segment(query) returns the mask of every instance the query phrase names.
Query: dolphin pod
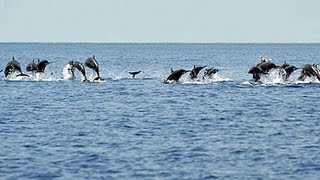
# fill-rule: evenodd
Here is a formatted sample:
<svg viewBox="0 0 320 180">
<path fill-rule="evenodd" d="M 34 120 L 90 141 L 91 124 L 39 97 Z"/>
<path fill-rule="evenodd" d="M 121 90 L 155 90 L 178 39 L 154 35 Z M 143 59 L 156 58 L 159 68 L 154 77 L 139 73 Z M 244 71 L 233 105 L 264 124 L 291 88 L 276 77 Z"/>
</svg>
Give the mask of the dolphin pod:
<svg viewBox="0 0 320 180">
<path fill-rule="evenodd" d="M 81 73 L 81 75 L 83 78 L 82 82 L 88 82 L 89 80 L 87 79 L 85 67 L 87 67 L 95 71 L 96 75 L 97 76 L 93 79 L 93 83 L 94 81 L 103 80 L 100 76 L 99 68 L 99 64 L 96 59 L 95 55 L 92 56 L 94 57 L 90 57 L 85 60 L 84 64 L 78 61 L 74 60 L 68 62 L 64 69 L 64 79 L 73 79 L 75 78 L 74 71 L 77 70 Z"/>
<path fill-rule="evenodd" d="M 30 63 L 27 65 L 26 70 L 26 71 L 33 72 L 44 73 L 46 66 L 51 63 L 52 62 L 50 62 L 47 60 L 41 60 L 41 62 L 39 58 L 37 63 L 34 62 L 34 60 Z"/>
<path fill-rule="evenodd" d="M 74 72 L 76 68 L 81 74 L 83 78 L 83 81 L 86 82 L 88 81 L 86 74 L 85 67 L 83 64 L 78 61 L 72 60 L 73 61 L 69 61 L 65 68 L 67 71 L 68 72 L 67 75 L 69 75 L 70 78 L 64 78 L 67 79 L 74 79 Z"/>
<path fill-rule="evenodd" d="M 271 59 L 261 57 L 260 62 L 253 66 L 249 69 L 248 73 L 252 75 L 253 80 L 257 82 L 261 82 L 260 80 L 263 75 L 268 75 L 271 71 L 275 69 L 279 70 L 279 74 L 284 81 L 288 81 L 291 74 L 298 69 L 302 69 L 301 74 L 297 80 L 301 81 L 305 81 L 306 77 L 314 77 L 320 81 L 320 68 L 315 64 L 306 64 L 301 68 L 289 64 L 285 61 L 282 65 L 277 65 L 273 63 Z M 63 74 L 65 79 L 74 79 L 76 70 L 80 73 L 82 81 L 87 82 L 89 81 L 86 74 L 86 67 L 93 70 L 96 75 L 92 81 L 104 80 L 100 75 L 100 67 L 95 55 L 85 59 L 84 63 L 74 60 L 69 61 L 65 67 Z M 195 64 L 191 70 L 180 69 L 175 70 L 171 69 L 171 72 L 164 82 L 169 83 L 178 82 L 183 75 L 189 72 L 189 79 L 193 80 L 197 79 L 201 71 L 205 71 L 202 74 L 202 78 L 213 78 L 213 75 L 220 71 L 219 69 L 213 68 L 205 68 L 208 66 L 196 66 Z M 21 67 L 20 63 L 13 57 L 6 65 L 4 70 L 1 69 L 0 72 L 4 72 L 5 77 L 11 76 L 29 76 L 28 74 L 24 74 Z M 38 59 L 36 63 L 34 60 L 26 66 L 26 71 L 34 73 L 44 73 L 46 66 L 50 64 L 51 62 L 47 60 L 42 60 Z M 141 70 L 137 71 L 128 71 L 134 80 L 137 75 L 142 72 Z"/>
<path fill-rule="evenodd" d="M 262 75 L 267 75 L 273 69 L 279 69 L 280 71 L 279 73 L 284 81 L 288 81 L 289 78 L 292 73 L 298 69 L 302 69 L 301 74 L 298 78 L 299 81 L 305 81 L 306 77 L 314 77 L 318 79 L 320 82 L 320 71 L 319 67 L 315 64 L 305 64 L 303 68 L 299 68 L 293 65 L 288 64 L 286 61 L 280 66 L 279 65 L 275 65 L 271 60 L 272 59 L 261 58 L 261 61 L 256 65 L 250 68 L 248 72 L 250 74 L 252 74 L 254 81 L 259 81 Z"/>
<path fill-rule="evenodd" d="M 315 64 L 306 64 L 303 68 L 300 76 L 299 76 L 298 80 L 304 81 L 306 78 L 307 77 L 316 77 L 320 82 L 320 71 L 319 67 Z"/>
</svg>

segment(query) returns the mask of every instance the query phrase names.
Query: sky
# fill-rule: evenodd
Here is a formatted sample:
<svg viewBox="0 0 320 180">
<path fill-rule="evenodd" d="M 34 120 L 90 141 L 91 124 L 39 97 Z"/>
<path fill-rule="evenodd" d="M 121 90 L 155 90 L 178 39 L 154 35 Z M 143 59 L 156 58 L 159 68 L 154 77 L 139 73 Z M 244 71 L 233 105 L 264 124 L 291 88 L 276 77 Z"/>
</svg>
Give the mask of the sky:
<svg viewBox="0 0 320 180">
<path fill-rule="evenodd" d="M 215 43 L 225 42 L 255 43 L 263 43 L 282 42 L 286 43 L 309 42 L 320 42 L 320 0 L 0 0 L 0 42 L 181 42 L 185 43 L 192 42 Z"/>
</svg>

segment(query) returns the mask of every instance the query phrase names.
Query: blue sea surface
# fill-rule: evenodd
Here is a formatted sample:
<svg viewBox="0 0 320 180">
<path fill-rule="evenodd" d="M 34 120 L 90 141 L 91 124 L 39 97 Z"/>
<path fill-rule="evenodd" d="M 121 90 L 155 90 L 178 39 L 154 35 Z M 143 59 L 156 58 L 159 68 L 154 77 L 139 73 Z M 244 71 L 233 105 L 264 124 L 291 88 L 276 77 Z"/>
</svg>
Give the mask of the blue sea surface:
<svg viewBox="0 0 320 180">
<path fill-rule="evenodd" d="M 7 179 L 320 179 L 320 83 L 312 78 L 306 83 L 299 83 L 294 80 L 289 83 L 250 83 L 252 78 L 248 70 L 260 61 L 260 56 L 269 56 L 276 65 L 285 62 L 301 67 L 308 63 L 320 63 L 320 44 L 140 44 L 66 43 L 0 43 L 0 64 L 1 70 L 13 56 L 20 62 L 24 72 L 26 65 L 34 59 L 48 59 L 53 62 L 46 67 L 46 80 L 7 80 L 1 72 L 0 79 L 0 179 Z M 75 80 L 63 80 L 62 70 L 69 60 L 83 61 L 94 54 L 100 65 L 100 73 L 106 82 L 91 83 L 81 82 L 79 73 Z M 220 69 L 218 81 L 190 81 L 187 74 L 183 75 L 180 83 L 168 84 L 163 83 L 173 69 L 192 69 L 194 65 L 204 65 Z M 144 71 L 133 80 L 128 71 Z M 292 74 L 293 80 L 300 75 L 301 69 Z M 88 74 L 93 74 L 92 70 L 87 69 Z"/>
</svg>

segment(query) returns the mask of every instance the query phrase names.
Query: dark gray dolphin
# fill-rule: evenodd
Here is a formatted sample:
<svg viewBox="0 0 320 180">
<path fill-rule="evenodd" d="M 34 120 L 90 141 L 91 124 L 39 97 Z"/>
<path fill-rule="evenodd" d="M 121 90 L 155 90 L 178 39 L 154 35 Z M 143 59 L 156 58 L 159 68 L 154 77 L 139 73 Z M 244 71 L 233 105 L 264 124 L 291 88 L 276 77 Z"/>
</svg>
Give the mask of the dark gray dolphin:
<svg viewBox="0 0 320 180">
<path fill-rule="evenodd" d="M 190 79 L 194 79 L 197 78 L 198 75 L 201 70 L 207 66 L 197 66 L 197 68 L 194 64 L 194 68 L 191 70 L 190 75 Z"/>
<path fill-rule="evenodd" d="M 140 73 L 142 72 L 140 71 L 130 71 L 129 74 L 131 74 L 133 79 L 135 79 L 135 76 Z"/>
<path fill-rule="evenodd" d="M 285 61 L 284 60 L 284 64 L 279 67 L 284 69 L 285 69 L 285 68 L 290 66 L 290 64 L 289 64 Z"/>
<path fill-rule="evenodd" d="M 15 76 L 29 76 L 26 74 L 22 73 L 22 70 L 19 62 L 12 57 L 12 60 L 7 63 L 4 71 L 5 77 L 6 77 L 10 74 L 17 72 L 21 73 Z"/>
<path fill-rule="evenodd" d="M 300 68 L 295 67 L 297 66 L 291 65 L 287 64 L 289 65 L 284 67 L 286 68 L 283 68 L 285 72 L 285 73 L 282 74 L 284 80 L 288 80 L 288 79 L 293 72 L 298 69 Z"/>
<path fill-rule="evenodd" d="M 205 69 L 204 76 L 206 76 L 210 77 L 215 74 L 219 71 L 219 69 L 211 68 L 207 69 Z"/>
<path fill-rule="evenodd" d="M 99 70 L 99 65 L 95 57 L 95 55 L 93 55 L 92 59 L 91 57 L 86 59 L 85 63 L 85 67 L 86 65 L 87 67 L 92 69 L 96 72 L 97 76 L 93 81 L 98 80 L 104 80 L 100 77 Z"/>
<path fill-rule="evenodd" d="M 27 71 L 28 71 L 31 72 L 29 71 L 33 72 L 37 71 L 38 67 L 37 69 L 37 65 L 34 61 L 34 59 L 32 62 L 27 65 L 26 70 Z"/>
<path fill-rule="evenodd" d="M 301 74 L 298 79 L 298 80 L 303 81 L 307 78 L 305 77 L 313 77 L 313 76 L 317 78 L 320 82 L 320 70 L 317 66 L 316 64 L 306 64 L 303 68 Z"/>
<path fill-rule="evenodd" d="M 268 74 L 268 72 L 272 69 L 278 68 L 280 67 L 276 65 L 269 60 L 264 59 L 266 58 L 261 58 L 261 62 L 259 63 L 255 66 L 251 67 L 249 71 L 247 72 L 253 75 L 253 79 L 256 81 L 258 81 L 261 77 L 262 74 Z"/>
<path fill-rule="evenodd" d="M 262 74 L 266 74 L 266 72 L 265 72 L 260 68 L 256 66 L 253 67 L 247 72 L 253 75 L 253 79 L 256 81 L 258 81 L 261 77 Z"/>
<path fill-rule="evenodd" d="M 190 71 L 182 69 L 181 69 L 173 71 L 173 69 L 171 69 L 171 73 L 168 77 L 166 81 L 166 82 L 171 81 L 178 81 L 182 75 Z"/>
<path fill-rule="evenodd" d="M 278 66 L 273 63 L 269 61 L 265 61 L 267 62 L 264 62 L 258 65 L 257 67 L 258 67 L 265 72 L 269 72 L 270 70 L 275 68 L 279 68 L 279 66 Z"/>
<path fill-rule="evenodd" d="M 39 61 L 38 59 L 37 68 L 37 72 L 39 72 L 43 73 L 47 65 L 51 63 L 52 62 L 50 62 L 47 60 L 43 60 Z"/>
<path fill-rule="evenodd" d="M 85 68 L 83 64 L 77 61 L 73 61 L 73 66 L 83 75 L 84 79 L 83 81 L 88 81 L 86 75 L 86 73 Z"/>
</svg>

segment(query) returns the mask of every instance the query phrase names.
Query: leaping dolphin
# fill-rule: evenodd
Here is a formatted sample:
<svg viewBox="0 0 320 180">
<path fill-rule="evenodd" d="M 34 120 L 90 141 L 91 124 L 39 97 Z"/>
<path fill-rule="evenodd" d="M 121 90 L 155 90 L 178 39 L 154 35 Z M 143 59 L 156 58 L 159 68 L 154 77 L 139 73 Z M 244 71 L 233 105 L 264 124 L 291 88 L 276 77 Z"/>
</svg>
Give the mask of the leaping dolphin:
<svg viewBox="0 0 320 180">
<path fill-rule="evenodd" d="M 316 64 L 306 64 L 303 68 L 301 74 L 298 79 L 298 80 L 303 81 L 305 80 L 307 76 L 309 77 L 313 77 L 313 76 L 317 78 L 320 82 L 320 70 L 317 66 Z"/>
<path fill-rule="evenodd" d="M 191 70 L 190 75 L 190 79 L 194 79 L 197 78 L 198 75 L 201 70 L 207 66 L 197 66 L 197 68 L 194 64 L 194 68 Z"/>
<path fill-rule="evenodd" d="M 205 69 L 204 76 L 212 77 L 212 75 L 216 74 L 219 70 L 220 69 L 210 68 L 209 69 Z"/>
<path fill-rule="evenodd" d="M 104 80 L 100 77 L 99 72 L 99 65 L 95 57 L 95 55 L 93 55 L 92 59 L 91 57 L 86 59 L 85 63 L 85 67 L 86 65 L 87 67 L 92 69 L 96 72 L 97 76 L 93 81 L 98 80 Z"/>
<path fill-rule="evenodd" d="M 282 74 L 284 80 L 287 81 L 292 73 L 296 70 L 300 68 L 295 67 L 297 66 L 291 65 L 287 64 L 289 65 L 287 66 L 284 68 L 283 68 L 285 72 L 286 73 Z"/>
<path fill-rule="evenodd" d="M 170 81 L 177 81 L 175 82 L 179 81 L 180 77 L 184 74 L 190 71 L 182 69 L 177 70 L 173 71 L 175 70 L 171 69 L 171 73 L 168 77 L 166 81 L 168 83 Z"/>
<path fill-rule="evenodd" d="M 18 72 L 21 74 L 16 75 L 17 77 L 20 76 L 29 76 L 26 74 L 22 73 L 22 70 L 19 62 L 17 60 L 16 61 L 14 57 L 12 57 L 12 60 L 7 63 L 4 71 L 5 77 L 6 77 L 10 74 L 12 74 L 16 72 Z"/>
<path fill-rule="evenodd" d="M 38 59 L 39 62 L 37 64 L 37 72 L 42 72 L 43 73 L 47 65 L 51 63 L 52 62 L 50 62 L 47 60 L 43 60 L 39 61 Z"/>
<path fill-rule="evenodd" d="M 37 69 L 37 65 L 34 61 L 34 59 L 32 62 L 27 65 L 26 70 L 26 71 L 30 71 L 33 72 L 37 71 L 38 67 Z"/>
<path fill-rule="evenodd" d="M 81 73 L 84 78 L 83 82 L 84 81 L 88 81 L 86 75 L 86 73 L 85 68 L 83 64 L 77 61 L 73 61 L 73 64 L 75 68 L 79 70 L 80 73 L 81 71 Z"/>
<path fill-rule="evenodd" d="M 262 74 L 268 74 L 268 73 L 271 69 L 278 68 L 280 67 L 271 62 L 271 60 L 266 60 L 265 58 L 261 58 L 261 62 L 259 63 L 255 66 L 251 67 L 249 71 L 247 72 L 253 75 L 253 79 L 256 81 L 258 81 L 261 77 Z"/>
<path fill-rule="evenodd" d="M 267 73 L 272 69 L 280 67 L 278 66 L 273 63 L 269 61 L 267 61 L 262 63 L 258 66 L 256 67 L 258 67 L 265 72 Z"/>
</svg>

